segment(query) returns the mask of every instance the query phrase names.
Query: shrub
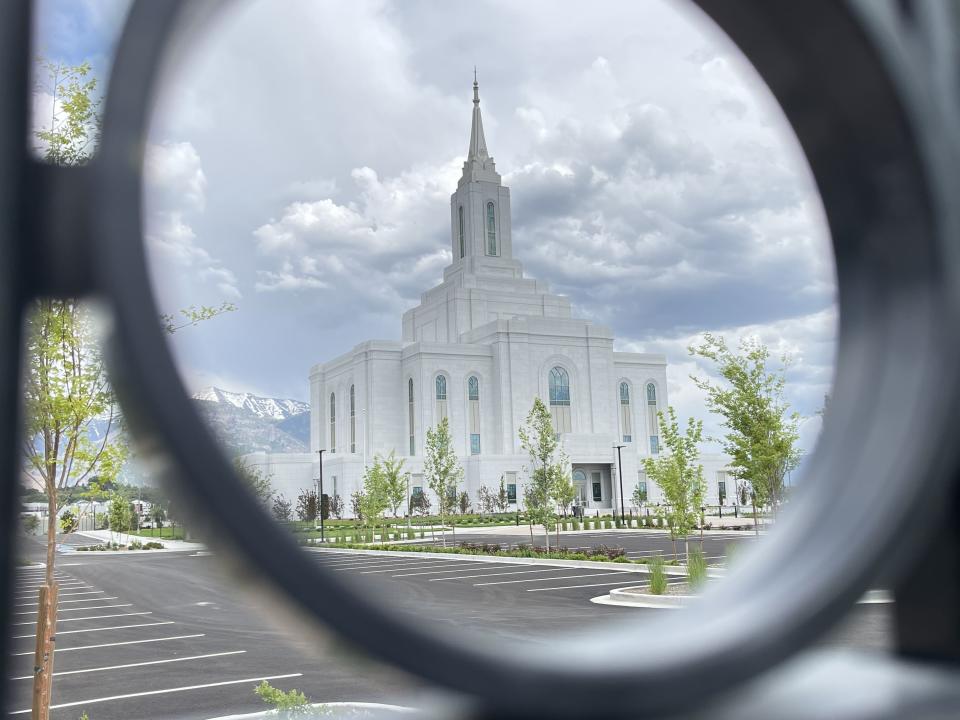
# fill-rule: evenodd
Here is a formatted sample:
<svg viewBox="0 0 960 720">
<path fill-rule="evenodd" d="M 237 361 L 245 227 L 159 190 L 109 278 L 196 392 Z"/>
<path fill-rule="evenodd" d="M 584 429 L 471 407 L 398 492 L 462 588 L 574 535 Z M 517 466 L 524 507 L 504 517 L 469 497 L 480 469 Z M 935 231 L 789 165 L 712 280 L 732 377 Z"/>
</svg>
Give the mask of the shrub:
<svg viewBox="0 0 960 720">
<path fill-rule="evenodd" d="M 611 527 L 611 522 L 609 518 L 605 518 L 603 522 L 604 522 L 604 528 L 606 529 L 610 529 Z"/>
<path fill-rule="evenodd" d="M 138 540 L 135 540 L 128 544 L 128 549 L 133 550 L 138 550 L 143 548 L 142 542 Z"/>
<path fill-rule="evenodd" d="M 620 518 L 619 517 L 615 519 L 615 526 L 618 530 L 622 528 L 622 522 Z"/>
<path fill-rule="evenodd" d="M 272 706 L 282 717 L 304 714 L 308 711 L 309 702 L 303 693 L 295 689 L 285 692 L 272 686 L 266 681 L 262 681 L 254 690 L 255 694 L 267 704 Z"/>
<path fill-rule="evenodd" d="M 409 540 L 414 540 L 416 536 L 415 532 L 412 528 L 408 528 L 407 530 L 406 537 Z"/>
<path fill-rule="evenodd" d="M 662 595 L 666 591 L 667 585 L 667 579 L 664 570 L 664 562 L 662 556 L 657 555 L 648 562 L 650 582 L 650 593 L 656 595 Z"/>
<path fill-rule="evenodd" d="M 143 549 L 163 549 L 164 547 L 160 542 L 151 541 L 143 545 Z"/>
<path fill-rule="evenodd" d="M 687 571 L 688 583 L 691 590 L 697 590 L 706 582 L 707 576 L 707 564 L 702 550 L 698 548 L 694 548 L 689 552 L 687 560 Z"/>
<path fill-rule="evenodd" d="M 580 522 L 577 520 L 573 520 L 572 523 L 572 528 L 574 531 L 578 531 L 581 529 Z"/>
</svg>

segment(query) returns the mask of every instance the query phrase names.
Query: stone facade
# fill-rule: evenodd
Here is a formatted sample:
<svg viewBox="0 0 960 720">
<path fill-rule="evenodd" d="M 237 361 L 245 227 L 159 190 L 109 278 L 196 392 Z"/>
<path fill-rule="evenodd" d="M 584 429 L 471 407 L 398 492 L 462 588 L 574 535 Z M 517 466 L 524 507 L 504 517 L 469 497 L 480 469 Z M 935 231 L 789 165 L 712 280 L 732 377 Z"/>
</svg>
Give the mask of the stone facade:
<svg viewBox="0 0 960 720">
<path fill-rule="evenodd" d="M 624 505 L 629 508 L 635 487 L 644 480 L 641 459 L 659 451 L 655 412 L 667 405 L 666 357 L 656 354 L 615 352 L 612 330 L 572 316 L 569 299 L 551 293 L 544 282 L 524 277 L 521 263 L 512 257 L 510 195 L 487 152 L 475 82 L 470 150 L 450 206 L 452 258 L 440 284 L 422 294 L 420 303 L 403 314 L 401 341 L 372 340 L 359 344 L 345 354 L 310 368 L 311 455 L 250 455 L 246 460 L 274 475 L 275 485 L 291 497 L 319 476 L 319 451 L 323 450 L 324 491 L 341 496 L 349 512 L 349 494 L 361 488 L 364 468 L 377 454 L 405 456 L 412 487 L 427 490 L 422 471 L 426 430 L 448 416 L 455 449 L 465 470 L 464 488 L 475 503 L 480 486 L 498 490 L 502 478 L 521 501 L 530 458 L 520 449 L 518 432 L 537 395 L 550 407 L 579 492 L 578 502 L 588 509 L 608 510 L 621 505 L 616 445 L 621 447 Z M 725 458 L 704 456 L 709 502 L 715 505 Z M 648 503 L 661 500 L 658 488 L 647 485 Z"/>
</svg>

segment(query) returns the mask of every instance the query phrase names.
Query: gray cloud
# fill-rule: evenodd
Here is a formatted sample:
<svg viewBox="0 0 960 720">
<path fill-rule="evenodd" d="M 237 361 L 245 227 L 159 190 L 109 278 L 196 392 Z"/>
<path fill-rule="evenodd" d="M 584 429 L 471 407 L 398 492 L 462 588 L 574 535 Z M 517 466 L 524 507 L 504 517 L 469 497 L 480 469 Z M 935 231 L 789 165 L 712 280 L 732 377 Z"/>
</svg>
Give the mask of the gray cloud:
<svg viewBox="0 0 960 720">
<path fill-rule="evenodd" d="M 206 180 L 203 212 L 190 207 L 191 182 L 186 177 L 173 184 L 182 204 L 179 252 L 202 251 L 213 261 L 202 276 L 184 276 L 171 257 L 154 254 L 157 287 L 165 304 L 179 306 L 227 298 L 221 286 L 228 272 L 243 295 L 239 311 L 175 342 L 184 371 L 198 383 L 217 375 L 268 393 L 305 397 L 307 368 L 371 337 L 399 338 L 401 313 L 438 281 L 449 258 L 449 194 L 454 190 L 468 140 L 472 67 L 478 64 L 488 145 L 512 190 L 515 252 L 530 273 L 570 296 L 578 313 L 615 327 L 621 347 L 667 352 L 672 363 L 671 400 L 693 415 L 704 416 L 702 403 L 683 381 L 690 367 L 685 350 L 689 338 L 704 330 L 759 335 L 773 346 L 800 350 L 805 364 L 794 369 L 792 395 L 802 412 L 812 414 L 829 384 L 834 331 L 833 269 L 820 205 L 799 150 L 768 93 L 747 64 L 701 17 L 668 3 L 478 2 L 249 3 L 224 18 L 170 75 L 153 128 L 154 143 L 191 144 Z"/>
</svg>

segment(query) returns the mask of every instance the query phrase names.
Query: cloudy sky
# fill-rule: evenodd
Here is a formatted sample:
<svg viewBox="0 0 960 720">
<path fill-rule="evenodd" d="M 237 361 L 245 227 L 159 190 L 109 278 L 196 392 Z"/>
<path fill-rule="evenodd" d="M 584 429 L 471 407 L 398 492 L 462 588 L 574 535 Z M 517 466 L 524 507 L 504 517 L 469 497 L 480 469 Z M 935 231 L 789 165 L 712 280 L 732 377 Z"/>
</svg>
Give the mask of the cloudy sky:
<svg viewBox="0 0 960 720">
<path fill-rule="evenodd" d="M 688 375 L 707 372 L 685 350 L 705 330 L 736 338 L 751 335 L 794 357 L 787 391 L 798 411 L 812 417 L 830 388 L 836 323 L 834 270 L 822 211 L 801 152 L 767 89 L 725 38 L 687 3 L 549 0 L 270 2 L 238 2 L 215 17 L 171 62 L 153 124 L 148 152 L 147 238 L 158 297 L 164 309 L 234 301 L 238 311 L 177 335 L 175 349 L 188 384 L 307 399 L 307 368 L 370 338 L 399 339 L 401 314 L 438 282 L 449 260 L 449 204 L 468 145 L 473 69 L 477 65 L 487 142 L 513 198 L 514 251 L 528 272 L 571 298 L 576 314 L 613 327 L 620 349 L 667 353 L 671 401 L 681 415 L 699 417 L 717 431 Z M 89 57 L 101 77 L 108 72 L 110 51 L 127 3 L 120 0 L 43 0 L 37 27 L 40 52 L 72 63 Z M 820 422 L 814 417 L 804 425 L 804 445 L 811 446 Z"/>
</svg>

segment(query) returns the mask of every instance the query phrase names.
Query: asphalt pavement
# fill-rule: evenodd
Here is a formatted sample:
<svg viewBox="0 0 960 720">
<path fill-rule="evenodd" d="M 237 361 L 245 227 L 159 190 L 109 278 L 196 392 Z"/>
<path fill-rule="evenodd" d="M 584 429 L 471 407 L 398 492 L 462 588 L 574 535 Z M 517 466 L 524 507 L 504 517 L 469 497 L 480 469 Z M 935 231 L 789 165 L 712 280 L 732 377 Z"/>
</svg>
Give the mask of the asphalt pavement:
<svg viewBox="0 0 960 720">
<path fill-rule="evenodd" d="M 265 709 L 252 690 L 262 678 L 283 689 L 298 688 L 314 701 L 362 701 L 410 703 L 418 682 L 399 672 L 389 671 L 328 636 L 312 635 L 262 594 L 256 577 L 227 573 L 237 565 L 209 552 L 120 554 L 71 552 L 59 555 L 57 568 L 61 588 L 52 719 L 73 720 L 86 711 L 92 720 L 147 718 L 206 718 Z M 434 628 L 496 643 L 509 653 L 514 643 L 547 643 L 636 617 L 676 611 L 599 606 L 589 600 L 614 588 L 642 582 L 643 567 L 576 568 L 510 563 L 459 556 L 439 558 L 373 555 L 321 549 L 310 551 L 312 560 L 417 622 L 430 622 Z M 13 647 L 10 712 L 26 716 L 30 697 L 36 593 L 43 573 L 41 567 L 19 569 Z M 890 644 L 889 605 L 857 605 L 847 624 L 824 642 L 885 649 Z M 575 535 L 579 547 L 597 541 L 627 547 L 633 540 L 611 532 Z M 646 536 L 643 547 L 630 545 L 630 553 L 657 552 L 662 539 Z M 722 552 L 729 539 L 718 537 L 708 556 Z M 564 544 L 574 547 L 573 534 Z"/>
</svg>

